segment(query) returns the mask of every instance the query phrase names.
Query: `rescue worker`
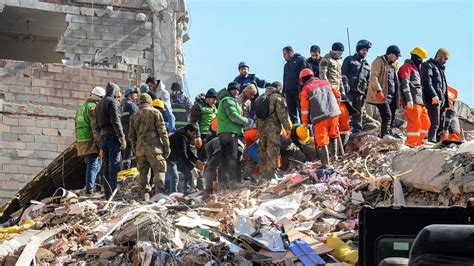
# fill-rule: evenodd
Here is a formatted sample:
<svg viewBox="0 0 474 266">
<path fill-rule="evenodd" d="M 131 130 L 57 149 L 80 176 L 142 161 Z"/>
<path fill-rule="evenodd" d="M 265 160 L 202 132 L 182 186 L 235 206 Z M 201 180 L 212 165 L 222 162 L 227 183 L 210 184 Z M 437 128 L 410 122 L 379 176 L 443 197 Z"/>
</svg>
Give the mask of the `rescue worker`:
<svg viewBox="0 0 474 266">
<path fill-rule="evenodd" d="M 100 133 L 97 131 L 95 109 L 98 103 L 105 95 L 105 90 L 100 87 L 93 88 L 84 104 L 77 109 L 75 117 L 76 145 L 78 156 L 84 157 L 84 159 L 86 166 L 86 181 L 85 194 L 89 195 L 92 193 L 97 175 L 100 169 L 99 151 Z"/>
<path fill-rule="evenodd" d="M 312 45 L 310 48 L 310 56 L 307 60 L 307 62 L 312 69 L 315 75 L 315 76 L 319 76 L 319 66 L 322 58 L 320 54 L 320 47 L 316 45 Z"/>
<path fill-rule="evenodd" d="M 129 136 L 136 158 L 140 179 L 140 186 L 144 193 L 142 198 L 146 201 L 150 201 L 150 194 L 152 190 L 149 173 L 150 166 L 153 172 L 154 190 L 154 194 L 163 193 L 165 188 L 166 159 L 170 154 L 170 143 L 164 121 L 161 112 L 151 106 L 151 97 L 147 94 L 141 94 L 139 101 L 139 111 L 130 117 L 130 129 Z"/>
<path fill-rule="evenodd" d="M 327 54 L 323 58 L 320 63 L 320 72 L 319 76 L 321 80 L 326 80 L 330 82 L 333 87 L 337 90 L 339 90 L 341 95 L 345 95 L 346 92 L 343 85 L 342 78 L 341 66 L 340 61 L 341 56 L 344 50 L 344 47 L 342 43 L 337 42 L 332 45 L 332 50 Z M 344 145 L 347 141 L 350 133 L 350 117 L 349 112 L 345 104 L 341 102 L 341 97 L 337 97 L 338 102 L 341 110 L 341 113 L 339 117 L 339 134 Z M 330 148 L 332 149 L 337 146 L 337 140 L 333 138 Z"/>
<path fill-rule="evenodd" d="M 152 98 L 152 100 L 159 99 L 163 100 L 166 103 L 170 106 L 171 106 L 170 93 L 166 90 L 165 85 L 161 80 L 158 80 L 154 77 L 151 76 L 147 78 L 146 82 L 145 82 L 148 87 L 150 90 L 149 94 Z"/>
<path fill-rule="evenodd" d="M 260 88 L 264 88 L 267 83 L 265 80 L 259 78 L 254 74 L 250 74 L 249 71 L 249 66 L 244 62 L 240 62 L 238 66 L 239 74 L 236 78 L 235 76 L 234 82 L 238 83 L 240 87 L 239 93 L 242 93 L 243 88 L 244 88 L 250 84 L 254 83 L 256 87 Z"/>
<path fill-rule="evenodd" d="M 382 122 L 381 129 L 379 137 L 383 138 L 383 135 L 392 134 L 391 128 L 392 126 L 399 98 L 399 83 L 396 71 L 394 65 L 400 56 L 400 50 L 397 45 L 392 45 L 387 48 L 385 55 L 379 56 L 372 62 L 371 66 L 370 77 L 366 99 L 367 103 L 375 105 L 379 111 Z"/>
<path fill-rule="evenodd" d="M 207 159 L 206 168 L 205 166 L 204 172 L 206 192 L 209 194 L 213 194 L 213 183 L 217 181 L 217 169 L 221 154 L 221 149 L 220 142 L 218 138 L 214 138 L 208 142 L 204 146 L 205 150 Z"/>
<path fill-rule="evenodd" d="M 294 126 L 290 123 L 291 128 L 291 132 L 286 132 L 282 129 L 280 136 L 281 142 L 279 158 L 280 166 L 280 170 L 286 171 L 290 165 L 290 160 L 301 162 L 305 162 L 306 158 L 301 148 L 303 144 L 305 144 L 309 141 L 302 139 L 300 137 L 297 133 L 298 126 Z M 289 133 L 289 138 L 285 138 L 285 133 Z M 308 129 L 308 140 L 309 140 L 309 131 Z M 299 129 L 298 132 L 302 133 Z"/>
<path fill-rule="evenodd" d="M 445 113 L 445 118 L 443 126 L 443 132 L 440 140 L 448 140 L 461 141 L 461 131 L 458 116 L 454 108 L 454 105 L 458 97 L 458 93 L 455 89 L 448 85 L 448 99 L 449 105 Z"/>
<path fill-rule="evenodd" d="M 399 68 L 398 74 L 400 81 L 401 94 L 407 120 L 406 133 L 407 133 L 406 144 L 411 147 L 416 147 L 421 146 L 428 130 L 430 126 L 430 122 L 427 111 L 424 105 L 423 98 L 423 93 L 419 68 L 421 64 L 427 57 L 427 53 L 425 49 L 421 47 L 415 47 L 410 53 L 412 58 L 405 60 L 403 65 Z"/>
<path fill-rule="evenodd" d="M 212 88 L 207 91 L 203 102 L 197 102 L 193 106 L 191 110 L 191 114 L 190 123 L 194 123 L 194 124 L 198 125 L 199 131 L 198 135 L 202 140 L 206 139 L 208 134 L 211 123 L 212 120 L 216 117 L 217 111 L 215 104 L 217 100 L 217 92 Z"/>
<path fill-rule="evenodd" d="M 120 151 L 126 150 L 126 141 L 122 126 L 120 119 L 119 109 L 120 107 L 117 99 L 119 96 L 120 90 L 119 86 L 114 83 L 108 83 L 105 89 L 106 93 L 104 98 L 98 103 L 95 110 L 96 114 L 97 126 L 100 132 L 100 145 L 103 152 L 103 165 L 105 193 L 106 198 L 109 198 L 117 187 L 117 176 L 120 166 Z"/>
<path fill-rule="evenodd" d="M 182 173 L 184 177 L 184 194 L 188 194 L 192 193 L 193 183 L 192 171 L 195 167 L 202 171 L 204 164 L 196 157 L 191 148 L 191 144 L 198 132 L 198 127 L 194 124 L 188 124 L 183 127 L 179 128 L 175 133 L 170 136 L 171 154 L 167 161 L 170 168 L 171 179 L 170 182 L 170 192 L 178 192 L 179 176 L 178 171 Z"/>
<path fill-rule="evenodd" d="M 178 128 L 188 124 L 189 116 L 192 106 L 191 100 L 184 94 L 183 89 L 181 84 L 177 82 L 173 82 L 171 86 L 171 92 L 172 90 L 171 99 L 171 103 L 172 111 L 176 119 L 176 127 Z"/>
<path fill-rule="evenodd" d="M 122 153 L 122 170 L 128 169 L 136 166 L 136 163 L 132 161 L 132 157 L 133 157 L 131 144 L 128 136 L 129 130 L 129 126 L 130 116 L 138 111 L 138 105 L 137 107 L 138 99 L 138 91 L 135 87 L 131 87 L 126 90 L 124 94 L 125 98 L 121 104 L 121 121 L 123 129 L 127 143 L 127 147 Z"/>
<path fill-rule="evenodd" d="M 244 131 L 244 142 L 245 146 L 243 154 L 242 165 L 242 176 L 244 180 L 251 180 L 252 182 L 257 181 L 253 179 L 253 174 L 255 169 L 258 165 L 257 161 L 252 158 L 248 152 L 250 147 L 257 141 L 258 137 L 258 132 L 256 126 L 255 127 L 249 128 Z"/>
<path fill-rule="evenodd" d="M 245 117 L 253 119 L 255 118 L 255 113 L 252 114 L 252 105 L 254 101 L 257 94 L 258 94 L 257 87 L 253 83 L 246 86 L 239 95 L 236 96 L 236 100 L 237 102 L 240 106 L 242 111 L 242 115 Z"/>
<path fill-rule="evenodd" d="M 299 83 L 299 73 L 305 68 L 310 67 L 306 60 L 306 58 L 299 54 L 294 52 L 293 48 L 291 46 L 287 46 L 283 48 L 283 56 L 286 62 L 284 66 L 283 84 L 284 92 L 285 97 L 290 118 L 293 124 L 295 124 L 299 121 L 298 114 L 302 112 L 300 111 L 299 94 L 301 90 Z"/>
<path fill-rule="evenodd" d="M 342 73 L 342 81 L 350 104 L 360 113 L 352 115 L 350 125 L 352 129 L 352 133 L 358 133 L 363 131 L 362 114 L 370 75 L 370 68 L 369 64 L 365 58 L 368 54 L 368 50 L 372 47 L 372 43 L 366 40 L 361 40 L 357 42 L 355 54 L 346 57 L 343 62 L 341 71 Z"/>
<path fill-rule="evenodd" d="M 163 117 L 165 124 L 167 130 L 169 134 L 171 134 L 175 132 L 175 118 L 173 114 L 170 109 L 171 109 L 168 105 L 161 100 L 157 99 L 156 99 L 152 101 L 151 105 L 160 111 Z"/>
<path fill-rule="evenodd" d="M 296 125 L 292 127 L 291 137 L 292 143 L 303 153 L 304 157 L 303 161 L 313 161 L 318 159 L 316 147 L 314 144 L 314 138 L 311 138 L 310 132 L 307 126 L 301 125 Z M 298 158 L 293 155 L 292 157 Z"/>
<path fill-rule="evenodd" d="M 248 111 L 250 116 L 245 116 L 254 119 L 255 116 L 254 111 L 255 106 L 254 105 L 254 101 L 256 97 L 258 97 L 259 93 L 257 88 L 265 88 L 265 87 L 267 83 L 265 80 L 259 78 L 254 74 L 249 74 L 249 66 L 244 62 L 240 62 L 238 66 L 239 70 L 239 75 L 233 80 L 236 82 L 240 85 L 239 94 L 240 95 L 242 95 L 244 90 L 248 85 L 253 84 L 255 85 L 256 95 L 254 98 L 250 98 L 250 108 Z"/>
<path fill-rule="evenodd" d="M 332 45 L 331 51 L 323 57 L 320 63 L 319 76 L 320 80 L 326 80 L 330 82 L 332 86 L 341 92 L 341 94 L 345 94 L 342 78 L 340 59 L 344 51 L 344 47 L 342 43 L 337 42 Z"/>
<path fill-rule="evenodd" d="M 300 95 L 302 117 L 301 115 L 303 126 L 306 127 L 310 122 L 313 127 L 314 137 L 316 144 L 319 157 L 323 165 L 329 166 L 329 157 L 328 146 L 330 142 L 337 143 L 335 140 L 339 137 L 338 128 L 338 117 L 341 113 L 336 97 L 336 96 L 340 97 L 340 92 L 327 81 L 315 78 L 312 70 L 308 68 L 301 71 L 300 76 L 300 83 L 304 86 Z M 336 158 L 337 146 L 333 152 L 332 156 Z"/>
<path fill-rule="evenodd" d="M 441 132 L 440 125 L 441 125 L 445 115 L 445 109 L 449 106 L 448 95 L 448 88 L 445 75 L 445 65 L 449 57 L 449 51 L 445 48 L 440 48 L 437 52 L 434 59 L 430 59 L 422 64 L 420 70 L 422 81 L 424 102 L 428 110 L 428 114 L 431 122 L 431 125 L 428 134 L 428 141 L 435 143 L 439 140 L 439 136 Z"/>
<path fill-rule="evenodd" d="M 239 93 L 239 84 L 235 82 L 228 83 L 227 89 L 223 89 L 218 92 L 217 96 L 219 103 L 217 114 L 217 134 L 221 144 L 222 154 L 219 164 L 221 171 L 222 178 L 225 183 L 225 187 L 239 187 L 241 183 L 240 176 L 236 171 L 240 171 L 239 164 L 239 146 L 238 139 L 242 134 L 243 127 L 250 126 L 254 123 L 252 119 L 243 117 L 241 114 L 241 109 L 235 98 Z"/>
<path fill-rule="evenodd" d="M 259 136 L 259 142 L 258 153 L 260 165 L 260 170 L 264 177 L 268 180 L 276 178 L 276 173 L 277 167 L 275 158 L 279 157 L 281 144 L 280 133 L 283 127 L 283 134 L 286 139 L 290 139 L 291 129 L 285 100 L 282 94 L 283 88 L 282 84 L 279 82 L 274 82 L 269 86 L 267 86 L 265 93 L 259 97 L 262 101 L 264 97 L 268 97 L 268 106 L 259 106 L 256 108 L 268 108 L 268 117 L 259 117 L 257 112 L 257 119 L 256 123 Z M 258 103 L 259 99 L 255 102 Z"/>
</svg>

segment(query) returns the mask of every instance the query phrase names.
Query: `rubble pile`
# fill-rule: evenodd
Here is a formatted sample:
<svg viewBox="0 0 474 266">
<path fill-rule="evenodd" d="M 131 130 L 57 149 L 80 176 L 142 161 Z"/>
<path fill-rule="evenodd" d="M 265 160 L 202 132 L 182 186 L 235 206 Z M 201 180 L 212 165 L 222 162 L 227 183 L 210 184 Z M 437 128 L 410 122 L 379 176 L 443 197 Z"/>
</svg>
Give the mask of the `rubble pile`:
<svg viewBox="0 0 474 266">
<path fill-rule="evenodd" d="M 442 205 L 462 204 L 474 191 L 474 168 L 472 162 L 474 143 L 466 142 L 460 146 L 441 149 L 437 146 L 408 149 L 400 139 L 387 136 L 380 140 L 372 131 L 353 136 L 346 150 L 346 155 L 334 162 L 331 168 L 322 168 L 318 162 L 302 163 L 291 163 L 290 169 L 278 180 L 270 180 L 259 186 L 255 185 L 236 191 L 227 191 L 212 195 L 198 192 L 186 196 L 180 193 L 154 195 L 150 202 L 138 202 L 133 199 L 141 198 L 137 181 L 133 176 L 122 178 L 120 191 L 110 200 L 81 196 L 79 192 L 59 189 L 50 197 L 39 201 L 32 201 L 29 207 L 17 213 L 0 228 L 0 263 L 10 264 L 22 262 L 28 264 L 35 260 L 37 264 L 61 264 L 82 265 L 86 264 L 169 265 L 218 265 L 222 264 L 291 265 L 298 260 L 307 265 L 330 263 L 357 264 L 358 228 L 358 212 L 363 205 L 384 206 L 393 204 Z"/>
</svg>

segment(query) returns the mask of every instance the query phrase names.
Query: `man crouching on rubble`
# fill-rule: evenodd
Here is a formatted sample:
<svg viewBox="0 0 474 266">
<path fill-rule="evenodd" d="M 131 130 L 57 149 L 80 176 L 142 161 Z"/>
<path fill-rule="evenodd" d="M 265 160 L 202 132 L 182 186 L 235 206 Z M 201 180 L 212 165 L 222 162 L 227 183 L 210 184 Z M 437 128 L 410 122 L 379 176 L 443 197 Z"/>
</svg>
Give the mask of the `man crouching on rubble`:
<svg viewBox="0 0 474 266">
<path fill-rule="evenodd" d="M 83 156 L 86 164 L 86 185 L 85 194 L 90 195 L 93 190 L 96 177 L 100 169 L 99 152 L 100 133 L 99 132 L 96 125 L 95 110 L 97 104 L 105 95 L 105 89 L 101 87 L 94 87 L 85 103 L 77 109 L 75 117 L 76 139 L 76 148 L 79 156 Z"/>
<path fill-rule="evenodd" d="M 160 111 L 152 107 L 150 104 L 152 102 L 151 97 L 147 94 L 141 94 L 139 102 L 139 111 L 131 116 L 130 121 L 129 137 L 135 154 L 140 177 L 140 188 L 144 190 L 143 199 L 149 202 L 151 189 L 149 173 L 150 167 L 153 169 L 154 177 L 154 193 L 164 192 L 165 185 L 166 159 L 170 153 L 170 147 L 168 135 L 163 117 Z"/>
</svg>

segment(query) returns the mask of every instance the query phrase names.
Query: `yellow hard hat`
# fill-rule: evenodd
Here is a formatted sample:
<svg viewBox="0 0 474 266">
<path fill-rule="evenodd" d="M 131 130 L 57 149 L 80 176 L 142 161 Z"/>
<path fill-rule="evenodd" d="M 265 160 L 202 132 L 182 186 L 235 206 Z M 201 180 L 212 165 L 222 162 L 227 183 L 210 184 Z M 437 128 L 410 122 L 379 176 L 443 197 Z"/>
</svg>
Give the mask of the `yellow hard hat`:
<svg viewBox="0 0 474 266">
<path fill-rule="evenodd" d="M 409 53 L 419 56 L 422 60 L 426 60 L 427 56 L 428 58 L 428 54 L 427 52 L 424 48 L 420 47 L 416 47 Z"/>
<path fill-rule="evenodd" d="M 306 126 L 301 125 L 296 128 L 296 133 L 299 140 L 302 144 L 304 144 L 308 142 L 310 138 L 310 133 Z"/>
<path fill-rule="evenodd" d="M 163 101 L 159 99 L 156 99 L 152 101 L 151 104 L 154 107 L 156 107 L 162 110 L 165 110 L 164 103 Z"/>
</svg>

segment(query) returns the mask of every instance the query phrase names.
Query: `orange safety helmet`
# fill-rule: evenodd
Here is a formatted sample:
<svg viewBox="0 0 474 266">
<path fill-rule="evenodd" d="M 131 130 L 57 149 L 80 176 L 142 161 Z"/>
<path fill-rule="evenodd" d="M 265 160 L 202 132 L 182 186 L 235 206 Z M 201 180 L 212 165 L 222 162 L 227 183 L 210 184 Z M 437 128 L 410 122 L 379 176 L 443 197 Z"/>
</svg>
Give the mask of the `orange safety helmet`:
<svg viewBox="0 0 474 266">
<path fill-rule="evenodd" d="M 300 84 L 303 85 L 303 77 L 305 77 L 309 76 L 314 77 L 314 73 L 311 68 L 306 68 L 302 70 L 299 75 Z"/>
<path fill-rule="evenodd" d="M 453 108 L 454 104 L 455 101 L 456 103 L 458 96 L 458 91 L 452 87 L 448 85 L 448 94 L 449 108 Z"/>
</svg>

